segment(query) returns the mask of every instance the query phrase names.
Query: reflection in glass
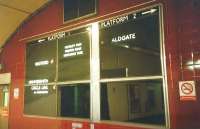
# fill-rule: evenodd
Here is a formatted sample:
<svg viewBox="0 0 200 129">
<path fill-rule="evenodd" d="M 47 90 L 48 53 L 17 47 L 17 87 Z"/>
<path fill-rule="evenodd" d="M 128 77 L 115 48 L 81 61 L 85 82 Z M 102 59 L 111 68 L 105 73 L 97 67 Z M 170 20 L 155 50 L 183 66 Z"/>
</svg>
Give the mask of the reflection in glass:
<svg viewBox="0 0 200 129">
<path fill-rule="evenodd" d="M 56 103 L 57 103 L 56 96 L 56 90 L 55 86 L 49 85 L 35 85 L 31 86 L 25 86 L 25 90 L 24 95 L 25 95 L 24 102 L 24 113 L 28 115 L 32 115 L 49 116 L 57 116 L 57 112 Z"/>
<path fill-rule="evenodd" d="M 85 118 L 89 118 L 90 116 L 90 89 L 89 84 L 74 84 L 72 85 L 63 85 L 59 86 L 59 98 L 60 102 L 59 115 L 63 117 L 68 117 Z"/>
<path fill-rule="evenodd" d="M 53 82 L 55 81 L 56 69 L 56 52 L 57 51 L 56 44 L 57 46 L 56 40 L 51 40 L 53 41 L 43 42 L 36 42 L 27 44 L 26 55 L 26 84 L 30 84 L 39 81 L 37 82 L 45 80 L 46 81 L 45 83 Z"/>
<path fill-rule="evenodd" d="M 101 119 L 104 120 L 120 121 L 125 122 L 135 122 L 139 123 L 156 124 L 163 125 L 165 124 L 164 105 L 162 85 L 162 81 L 160 80 L 147 80 L 145 81 L 138 81 L 118 82 L 114 82 L 102 83 L 101 86 Z"/>
<path fill-rule="evenodd" d="M 161 71 L 160 48 L 159 18 L 158 11 L 153 14 L 146 15 L 142 16 L 141 14 L 135 18 L 131 19 L 130 17 L 126 16 L 126 21 L 119 24 L 111 25 L 107 27 L 100 29 L 100 48 L 101 70 L 101 78 L 127 77 L 136 76 L 146 76 L 161 75 Z"/>
<path fill-rule="evenodd" d="M 58 81 L 63 81 L 80 80 L 84 80 L 89 79 L 90 61 L 90 36 L 88 32 L 82 32 L 78 34 L 74 34 L 65 38 L 58 40 L 58 50 L 59 54 L 58 61 Z"/>
</svg>

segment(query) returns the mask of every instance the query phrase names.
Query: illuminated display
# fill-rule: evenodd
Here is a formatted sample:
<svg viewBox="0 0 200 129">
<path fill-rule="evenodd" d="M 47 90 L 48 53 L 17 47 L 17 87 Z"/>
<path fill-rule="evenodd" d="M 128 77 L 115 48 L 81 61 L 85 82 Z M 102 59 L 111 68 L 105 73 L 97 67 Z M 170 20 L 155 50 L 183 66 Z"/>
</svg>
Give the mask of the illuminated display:
<svg viewBox="0 0 200 129">
<path fill-rule="evenodd" d="M 63 81 L 79 79 L 88 79 L 89 77 L 89 65 L 90 53 L 89 55 L 90 50 L 89 45 L 90 47 L 90 27 L 86 27 L 74 31 L 66 32 L 58 32 L 43 38 L 32 41 L 31 42 L 27 44 L 26 55 L 26 85 L 33 85 L 43 83 L 54 83 L 57 81 Z"/>
<path fill-rule="evenodd" d="M 56 40 L 47 41 L 44 37 L 42 40 L 37 40 L 32 42 L 27 45 L 26 58 L 26 84 L 31 84 L 35 81 L 32 80 L 40 80 L 45 79 L 49 82 L 54 82 L 56 77 L 56 59 L 57 45 Z"/>
<path fill-rule="evenodd" d="M 49 86 L 45 85 L 38 86 L 40 85 L 36 86 L 31 86 L 31 91 L 32 89 L 33 94 L 48 94 L 48 87 Z"/>
<path fill-rule="evenodd" d="M 89 118 L 90 114 L 90 108 L 89 89 L 89 84 L 86 86 L 79 83 L 77 87 L 73 86 L 61 86 L 62 88 L 56 84 L 62 82 L 74 80 L 89 80 L 90 74 L 90 32 L 91 27 L 86 27 L 74 31 L 66 32 L 59 32 L 43 38 L 35 40 L 27 44 L 26 53 L 26 80 L 24 96 L 24 113 L 30 115 L 56 116 L 60 116 L 64 117 L 68 116 L 73 117 L 78 117 Z M 73 105 L 73 110 L 65 106 Z M 60 101 L 60 105 L 58 107 L 58 101 Z M 61 114 L 57 114 L 59 110 Z M 77 98 L 71 101 L 74 97 Z M 83 101 L 85 103 L 79 103 Z M 41 104 L 43 106 L 37 106 Z"/>
<path fill-rule="evenodd" d="M 112 42 L 115 43 L 123 41 L 132 40 L 130 39 L 135 39 L 136 38 L 136 34 L 135 33 L 131 33 L 133 34 L 130 34 L 119 36 L 112 38 Z"/>
<path fill-rule="evenodd" d="M 90 104 L 91 97 L 96 97 L 92 94 L 96 89 L 90 88 L 96 84 L 100 84 L 101 96 L 101 100 L 93 99 L 102 104 L 98 105 L 101 109 L 101 120 L 107 120 L 125 122 L 137 122 L 136 117 L 144 118 L 144 120 L 153 117 L 158 114 L 162 120 L 157 122 L 159 124 L 165 124 L 164 105 L 162 87 L 163 89 L 162 69 L 161 71 L 160 35 L 159 14 L 158 7 L 157 7 L 143 11 L 122 15 L 115 18 L 98 23 L 99 28 L 97 29 L 98 33 L 93 32 L 96 29 L 88 27 L 83 29 L 73 30 L 69 32 L 59 32 L 31 43 L 27 45 L 26 72 L 25 101 L 25 106 L 24 110 L 27 114 L 64 117 L 87 118 L 91 118 L 90 115 L 91 112 L 90 107 L 95 105 Z M 94 66 L 90 67 L 90 62 L 98 67 L 97 72 L 94 69 L 94 75 L 101 76 L 98 79 L 90 78 L 90 69 L 93 70 Z M 148 120 L 143 123 L 155 124 Z M 127 116 L 122 119 L 121 117 L 116 118 L 116 114 L 119 116 Z M 94 60 L 99 59 L 97 64 L 93 63 Z M 39 104 L 44 104 L 44 106 L 38 108 Z M 92 104 L 96 104 L 93 100 Z M 118 103 L 119 107 L 115 107 Z M 92 48 L 89 47 L 93 44 Z"/>
<path fill-rule="evenodd" d="M 129 16 L 127 15 L 125 16 L 119 17 L 106 21 L 101 24 L 102 27 L 109 27 L 115 24 L 119 24 L 125 22 L 129 20 Z"/>
<path fill-rule="evenodd" d="M 35 66 L 37 66 L 48 65 L 49 63 L 49 61 L 38 61 L 40 62 L 35 62 Z"/>
<path fill-rule="evenodd" d="M 156 13 L 158 10 L 158 8 L 154 8 L 150 9 L 136 13 L 132 13 L 125 15 L 119 16 L 115 18 L 108 20 L 105 21 L 100 23 L 100 27 L 103 28 L 105 28 L 120 24 L 122 24 L 128 22 L 137 20 L 143 17 L 143 16 Z"/>
<path fill-rule="evenodd" d="M 58 81 L 78 80 L 89 79 L 89 74 L 90 64 L 89 66 L 90 58 L 90 53 L 89 55 L 90 49 L 90 34 L 87 28 L 85 31 L 85 32 L 74 34 L 58 40 L 58 54 L 59 52 L 58 59 Z"/>
<path fill-rule="evenodd" d="M 101 70 L 101 78 L 126 77 L 134 76 L 151 75 L 161 75 L 160 52 L 160 41 L 158 9 L 157 7 L 154 8 L 145 10 L 140 12 L 127 14 L 105 21 L 104 21 L 99 24 L 100 28 L 100 38 Z"/>
<path fill-rule="evenodd" d="M 82 43 L 74 43 L 76 44 L 72 44 L 64 46 L 64 53 L 63 57 L 65 58 L 78 55 L 82 55 L 84 52 L 83 53 Z"/>
<path fill-rule="evenodd" d="M 29 84 L 43 84 L 48 83 L 48 79 L 41 79 L 39 80 L 31 80 L 30 79 Z"/>
</svg>

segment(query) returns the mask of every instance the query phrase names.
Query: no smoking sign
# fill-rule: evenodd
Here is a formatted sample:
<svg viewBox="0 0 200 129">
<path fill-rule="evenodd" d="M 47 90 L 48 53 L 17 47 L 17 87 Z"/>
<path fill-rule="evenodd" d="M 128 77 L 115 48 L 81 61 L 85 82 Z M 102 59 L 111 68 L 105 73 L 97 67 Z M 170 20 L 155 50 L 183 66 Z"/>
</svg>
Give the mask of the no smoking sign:
<svg viewBox="0 0 200 129">
<path fill-rule="evenodd" d="M 180 96 L 180 100 L 196 100 L 196 96 L 195 83 L 194 81 L 180 81 L 179 84 L 179 90 Z"/>
</svg>

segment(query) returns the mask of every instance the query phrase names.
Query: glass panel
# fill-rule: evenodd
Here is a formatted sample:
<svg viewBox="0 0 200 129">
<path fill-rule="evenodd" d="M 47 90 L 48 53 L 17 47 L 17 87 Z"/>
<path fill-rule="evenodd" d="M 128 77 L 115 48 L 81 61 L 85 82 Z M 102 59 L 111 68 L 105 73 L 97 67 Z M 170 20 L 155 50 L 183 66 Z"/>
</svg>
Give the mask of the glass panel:
<svg viewBox="0 0 200 129">
<path fill-rule="evenodd" d="M 26 54 L 26 84 L 31 84 L 40 83 L 45 82 L 43 83 L 53 82 L 55 81 L 56 73 L 56 50 L 57 45 L 56 40 L 52 40 L 52 41 L 45 42 L 41 42 L 35 41 L 27 45 Z"/>
<path fill-rule="evenodd" d="M 81 0 L 64 0 L 64 21 L 70 20 L 84 16 L 90 14 L 95 13 L 96 1 L 97 0 L 83 0 L 85 1 Z"/>
<path fill-rule="evenodd" d="M 159 29 L 159 17 L 158 8 L 153 8 L 145 11 L 134 14 L 130 14 L 122 16 L 100 23 L 100 48 L 101 70 L 101 78 L 127 77 L 134 76 L 144 76 L 161 75 L 160 47 L 159 34 L 160 36 Z M 153 10 L 155 11 L 149 14 L 147 12 Z"/>
<path fill-rule="evenodd" d="M 95 6 L 96 8 L 95 1 L 97 0 L 79 0 L 79 16 L 82 16 L 90 14 L 95 13 Z"/>
<path fill-rule="evenodd" d="M 78 17 L 78 0 L 64 0 L 64 21 L 70 20 Z"/>
<path fill-rule="evenodd" d="M 86 118 L 90 118 L 90 89 L 89 84 L 74 84 L 72 85 L 63 85 L 59 86 L 59 90 L 60 106 L 59 110 L 60 116 L 65 117 L 69 117 Z"/>
<path fill-rule="evenodd" d="M 164 125 L 165 123 L 165 116 L 164 112 L 165 112 L 164 108 L 163 91 L 162 80 L 147 80 L 145 81 L 136 81 L 118 82 L 114 82 L 102 83 L 101 86 L 101 119 L 104 120 L 108 120 L 126 122 L 135 122 L 140 123 L 155 124 Z"/>
<path fill-rule="evenodd" d="M 34 115 L 51 116 L 57 116 L 57 106 L 56 87 L 51 85 L 35 85 L 31 86 L 25 86 L 25 92 L 24 109 L 24 113 L 30 115 Z"/>
<path fill-rule="evenodd" d="M 82 32 L 82 33 L 70 35 L 65 38 L 58 40 L 58 50 L 59 54 L 58 61 L 59 59 L 58 72 L 58 81 L 63 81 L 80 80 L 84 80 L 89 79 L 90 75 L 89 73 L 90 69 L 90 37 L 88 32 Z"/>
</svg>

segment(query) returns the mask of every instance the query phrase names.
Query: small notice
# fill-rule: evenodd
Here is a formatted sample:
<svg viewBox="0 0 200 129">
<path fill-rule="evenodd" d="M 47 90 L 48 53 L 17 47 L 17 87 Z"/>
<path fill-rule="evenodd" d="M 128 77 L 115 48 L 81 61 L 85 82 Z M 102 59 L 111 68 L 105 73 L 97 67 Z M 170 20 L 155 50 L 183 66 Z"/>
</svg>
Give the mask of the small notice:
<svg viewBox="0 0 200 129">
<path fill-rule="evenodd" d="M 179 82 L 179 86 L 180 100 L 183 101 L 188 101 L 192 100 L 192 101 L 196 100 L 196 95 L 195 82 L 193 81 L 181 81 Z"/>
<path fill-rule="evenodd" d="M 83 125 L 82 123 L 72 123 L 72 129 L 82 129 Z"/>
<path fill-rule="evenodd" d="M 14 99 L 18 99 L 19 97 L 19 88 L 14 88 L 14 96 L 13 94 L 14 98 Z"/>
</svg>

